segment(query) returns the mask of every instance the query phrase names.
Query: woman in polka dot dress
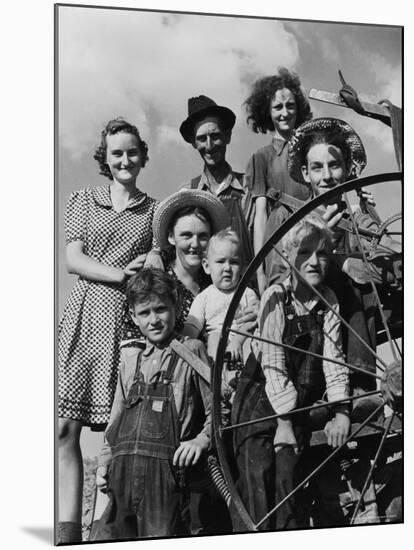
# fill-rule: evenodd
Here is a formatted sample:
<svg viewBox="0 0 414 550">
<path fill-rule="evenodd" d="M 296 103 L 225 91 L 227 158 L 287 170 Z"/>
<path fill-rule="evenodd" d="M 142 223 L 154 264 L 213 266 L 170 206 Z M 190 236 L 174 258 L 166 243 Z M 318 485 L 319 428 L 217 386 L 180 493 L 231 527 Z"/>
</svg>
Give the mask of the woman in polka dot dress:
<svg viewBox="0 0 414 550">
<path fill-rule="evenodd" d="M 72 193 L 68 202 L 65 219 L 66 231 L 66 259 L 68 271 L 79 276 L 66 305 L 59 327 L 58 411 L 59 415 L 59 513 L 58 539 L 60 543 L 81 541 L 81 512 L 83 477 L 82 459 L 79 441 L 82 427 L 88 426 L 94 429 L 103 429 L 109 418 L 117 377 L 125 283 L 127 278 L 142 267 L 147 253 L 152 247 L 152 221 L 157 202 L 136 188 L 136 178 L 148 159 L 148 148 L 140 136 L 137 128 L 122 119 L 115 119 L 108 123 L 102 133 L 101 143 L 94 156 L 100 166 L 100 173 L 111 180 L 111 184 L 85 189 Z"/>
</svg>

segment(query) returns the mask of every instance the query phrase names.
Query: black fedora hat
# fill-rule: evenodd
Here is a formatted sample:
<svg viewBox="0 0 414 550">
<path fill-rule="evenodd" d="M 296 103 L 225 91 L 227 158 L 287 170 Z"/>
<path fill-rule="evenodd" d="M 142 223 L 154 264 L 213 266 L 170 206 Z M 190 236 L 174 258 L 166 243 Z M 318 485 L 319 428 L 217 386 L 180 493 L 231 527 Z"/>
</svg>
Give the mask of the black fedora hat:
<svg viewBox="0 0 414 550">
<path fill-rule="evenodd" d="M 186 142 L 191 143 L 193 142 L 195 124 L 205 117 L 210 115 L 219 117 L 223 122 L 226 128 L 230 130 L 233 128 L 236 120 L 236 116 L 229 108 L 217 105 L 213 100 L 206 96 L 200 95 L 201 96 L 190 98 L 188 100 L 188 118 L 180 125 L 180 132 Z"/>
</svg>

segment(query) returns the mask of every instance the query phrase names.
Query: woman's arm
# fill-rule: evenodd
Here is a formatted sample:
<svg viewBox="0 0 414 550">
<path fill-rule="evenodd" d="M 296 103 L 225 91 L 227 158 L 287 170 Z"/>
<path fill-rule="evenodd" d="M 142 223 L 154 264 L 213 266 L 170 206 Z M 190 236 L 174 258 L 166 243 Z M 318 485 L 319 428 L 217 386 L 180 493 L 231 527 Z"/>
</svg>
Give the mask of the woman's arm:
<svg viewBox="0 0 414 550">
<path fill-rule="evenodd" d="M 146 255 L 144 254 L 139 256 L 132 261 L 123 269 L 103 264 L 86 255 L 83 251 L 84 245 L 82 241 L 71 241 L 66 246 L 66 263 L 68 272 L 72 274 L 76 274 L 84 278 L 94 281 L 110 283 L 122 283 L 125 279 L 143 267 Z"/>
<path fill-rule="evenodd" d="M 83 253 L 84 245 L 82 241 L 71 241 L 66 246 L 66 264 L 68 272 L 95 281 L 114 283 L 122 283 L 125 278 L 125 274 L 122 269 L 102 264 Z"/>
</svg>

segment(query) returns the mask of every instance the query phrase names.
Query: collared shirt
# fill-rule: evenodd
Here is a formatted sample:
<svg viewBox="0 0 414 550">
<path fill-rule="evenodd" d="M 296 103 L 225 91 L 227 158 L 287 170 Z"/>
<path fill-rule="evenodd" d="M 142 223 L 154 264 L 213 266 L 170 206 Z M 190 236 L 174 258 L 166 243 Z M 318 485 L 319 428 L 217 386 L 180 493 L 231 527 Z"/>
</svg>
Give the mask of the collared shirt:
<svg viewBox="0 0 414 550">
<path fill-rule="evenodd" d="M 253 200 L 260 196 L 268 196 L 269 190 L 275 189 L 301 200 L 307 200 L 311 194 L 311 190 L 309 185 L 297 182 L 290 177 L 288 171 L 288 142 L 278 138 L 273 138 L 271 144 L 263 147 L 253 154 L 249 161 L 246 171 L 246 182 L 252 192 Z"/>
<path fill-rule="evenodd" d="M 211 392 L 209 386 L 188 363 L 179 356 L 171 383 L 181 430 L 180 437 L 181 441 L 198 438 L 208 447 L 211 436 Z M 121 353 L 121 360 L 115 396 L 107 429 L 112 425 L 115 420 L 121 413 L 135 376 L 137 359 L 139 353 L 140 371 L 143 376 L 144 382 L 149 383 L 156 381 L 162 371 L 166 371 L 172 354 L 172 349 L 170 345 L 160 349 L 147 341 L 146 347 L 142 352 L 137 348 L 122 348 Z M 187 339 L 183 341 L 186 347 L 208 365 L 208 360 L 204 346 L 199 340 Z M 111 450 L 106 440 L 100 454 L 99 465 L 108 465 L 111 461 Z M 199 417 L 201 403 L 204 408 L 205 418 L 203 426 L 196 425 L 196 421 Z"/>
<path fill-rule="evenodd" d="M 181 186 L 186 189 L 191 188 L 195 188 L 201 190 L 208 191 L 219 197 L 221 194 L 225 194 L 230 192 L 232 188 L 240 192 L 241 196 L 246 194 L 243 183 L 244 174 L 233 171 L 231 166 L 227 163 L 226 164 L 228 174 L 221 183 L 215 190 L 212 189 L 207 171 L 204 169 L 202 174 L 197 178 Z M 193 187 L 195 183 L 196 187 Z"/>
<path fill-rule="evenodd" d="M 289 377 L 284 349 L 277 345 L 261 342 L 259 347 L 262 353 L 262 366 L 266 379 L 266 393 L 273 408 L 277 414 L 287 413 L 295 408 L 297 400 L 297 391 L 292 381 Z M 332 401 L 348 397 L 349 391 L 348 368 L 329 362 L 329 358 L 344 362 L 344 356 L 342 350 L 341 325 L 338 316 L 328 309 L 324 315 L 324 327 L 323 354 L 325 358 L 322 365 L 326 384 L 328 401 Z M 259 324 L 261 337 L 275 342 L 283 343 L 283 334 L 285 326 L 285 317 L 283 301 L 286 294 L 282 287 L 288 292 L 292 293 L 292 304 L 298 316 L 311 312 L 318 302 L 317 296 L 304 305 L 296 299 L 292 290 L 291 277 L 281 284 L 269 287 L 263 294 L 261 301 L 259 317 Z M 339 314 L 339 306 L 333 291 L 325 286 L 321 286 L 320 291 L 335 311 Z"/>
<path fill-rule="evenodd" d="M 227 175 L 217 189 L 212 189 L 206 169 L 204 169 L 202 174 L 198 177 L 184 184 L 180 189 L 197 189 L 210 192 L 215 195 L 225 203 L 226 199 L 230 197 L 230 195 L 235 193 L 239 196 L 241 209 L 247 226 L 250 227 L 251 223 L 252 209 L 252 198 L 249 188 L 246 186 L 245 177 L 243 173 L 233 171 L 232 167 L 227 163 L 226 163 L 228 171 Z"/>
</svg>

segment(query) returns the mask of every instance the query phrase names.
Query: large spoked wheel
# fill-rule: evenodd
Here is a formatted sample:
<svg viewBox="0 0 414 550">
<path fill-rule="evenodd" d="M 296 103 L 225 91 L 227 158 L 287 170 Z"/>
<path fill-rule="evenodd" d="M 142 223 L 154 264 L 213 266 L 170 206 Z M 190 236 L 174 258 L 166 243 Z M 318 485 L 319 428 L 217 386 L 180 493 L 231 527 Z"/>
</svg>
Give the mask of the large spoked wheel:
<svg viewBox="0 0 414 550">
<path fill-rule="evenodd" d="M 301 219 L 318 208 L 338 197 L 342 197 L 350 208 L 348 194 L 378 184 L 397 184 L 401 195 L 402 176 L 399 171 L 355 179 L 345 183 L 312 200 L 292 215 L 281 227 L 276 230 L 247 268 L 241 280 L 228 310 L 223 326 L 213 373 L 213 425 L 216 447 L 221 468 L 231 496 L 232 507 L 245 527 L 243 531 L 257 531 L 263 528 L 267 520 L 275 514 L 280 506 L 308 483 L 345 447 L 351 447 L 357 440 L 367 439 L 371 448 L 370 465 L 358 496 L 350 503 L 349 524 L 358 523 L 358 514 L 364 506 L 364 497 L 368 490 L 379 465 L 383 463 L 384 451 L 391 448 L 391 452 L 401 453 L 401 409 L 392 405 L 385 408 L 385 422 L 383 415 L 381 424 L 375 424 L 375 420 L 383 413 L 385 402 L 381 380 L 389 367 L 400 369 L 402 358 L 400 342 L 402 334 L 401 303 L 401 288 L 390 291 L 392 295 L 383 296 L 374 282 L 370 280 L 371 288 L 375 296 L 378 313 L 377 336 L 377 344 L 369 349 L 376 362 L 376 372 L 368 373 L 376 382 L 376 389 L 349 399 L 355 402 L 363 397 L 374 397 L 375 406 L 366 412 L 365 418 L 354 424 L 344 445 L 324 454 L 319 463 L 307 477 L 300 482 L 284 501 L 270 509 L 261 517 L 253 517 L 248 503 L 241 498 L 236 483 L 237 473 L 234 467 L 232 443 L 234 433 L 244 425 L 257 423 L 263 421 L 276 423 L 277 415 L 273 414 L 236 424 L 223 422 L 221 411 L 222 381 L 223 369 L 227 368 L 225 354 L 229 336 L 233 331 L 231 327 L 238 305 L 245 289 L 254 278 L 257 270 L 267 256 L 278 244 L 286 233 Z M 376 247 L 386 253 L 393 253 L 384 242 L 384 234 L 401 242 L 400 213 L 387 218 L 390 222 L 385 222 L 376 235 L 363 234 L 358 228 L 352 214 L 353 233 L 358 242 L 359 250 L 365 263 L 369 262 L 369 256 Z M 351 372 L 358 372 L 358 367 L 344 362 Z M 307 408 L 316 410 L 327 406 L 318 404 Z M 315 445 L 317 453 L 318 434 L 312 434 Z M 249 335 L 260 342 L 261 334 Z M 340 321 L 351 331 L 345 319 L 341 317 Z M 370 239 L 371 249 L 367 251 L 366 240 Z M 324 444 L 323 433 L 319 433 L 319 438 Z M 398 313 L 389 312 L 394 306 Z M 268 344 L 281 345 L 267 341 Z"/>
</svg>

